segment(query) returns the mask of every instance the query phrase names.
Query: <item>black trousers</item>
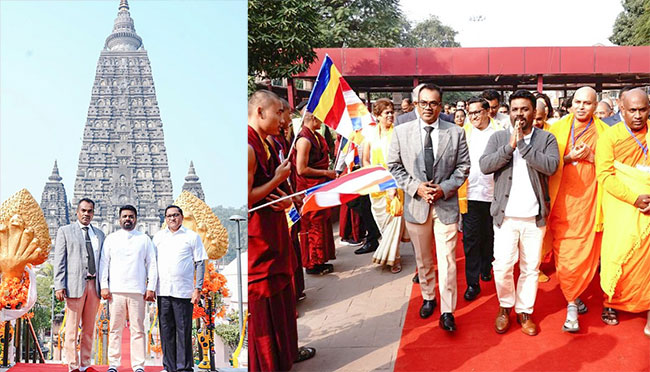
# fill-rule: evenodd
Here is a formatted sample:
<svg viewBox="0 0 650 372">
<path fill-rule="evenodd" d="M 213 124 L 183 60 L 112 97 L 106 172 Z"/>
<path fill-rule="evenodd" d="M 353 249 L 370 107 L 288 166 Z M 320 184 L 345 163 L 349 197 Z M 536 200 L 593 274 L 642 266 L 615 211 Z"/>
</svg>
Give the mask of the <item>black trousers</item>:
<svg viewBox="0 0 650 372">
<path fill-rule="evenodd" d="M 366 240 L 367 242 L 376 241 L 381 237 L 381 234 L 376 223 L 372 214 L 371 203 L 368 195 L 364 195 L 354 199 L 346 204 L 352 209 L 359 214 L 365 225 L 367 233 Z"/>
<path fill-rule="evenodd" d="M 487 274 L 491 271 L 493 258 L 494 246 L 494 238 L 493 221 L 490 211 L 490 202 L 473 201 L 469 199 L 468 204 L 468 212 L 463 215 L 463 242 L 466 261 L 465 270 L 466 280 L 468 285 L 479 285 L 479 273 Z"/>
<path fill-rule="evenodd" d="M 189 299 L 177 298 L 169 296 L 158 296 L 159 325 L 163 358 L 163 366 L 167 372 L 186 371 L 193 371 L 193 361 L 192 342 L 191 338 L 192 332 L 192 317 L 193 305 Z"/>
</svg>

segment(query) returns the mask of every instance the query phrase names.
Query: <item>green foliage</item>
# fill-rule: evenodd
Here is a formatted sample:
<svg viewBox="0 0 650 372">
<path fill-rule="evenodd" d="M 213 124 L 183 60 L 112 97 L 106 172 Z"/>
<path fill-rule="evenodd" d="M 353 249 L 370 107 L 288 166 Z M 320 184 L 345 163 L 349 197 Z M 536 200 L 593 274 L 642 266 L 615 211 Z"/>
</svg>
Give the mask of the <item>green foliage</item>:
<svg viewBox="0 0 650 372">
<path fill-rule="evenodd" d="M 288 77 L 307 70 L 309 66 L 314 60 L 316 55 L 313 49 L 320 37 L 318 27 L 320 22 L 317 10 L 313 2 L 298 0 L 248 0 L 248 72 L 249 76 L 277 78 Z"/>
<path fill-rule="evenodd" d="M 461 100 L 465 101 L 474 96 L 479 96 L 481 92 L 475 92 L 457 91 L 451 92 L 445 91 L 443 94 L 443 100 L 444 104 L 449 104 L 455 106 L 456 102 L 461 101 Z"/>
<path fill-rule="evenodd" d="M 237 223 L 229 220 L 231 216 L 237 215 L 247 218 L 247 207 L 243 206 L 240 208 L 234 208 L 219 206 L 212 208 L 213 212 L 219 219 L 228 232 L 229 238 L 229 245 L 227 253 L 222 259 L 224 264 L 227 264 L 236 258 L 237 236 Z M 247 220 L 240 222 L 240 233 L 242 253 L 247 250 Z"/>
<path fill-rule="evenodd" d="M 240 336 L 238 320 L 238 313 L 234 310 L 226 316 L 228 323 L 220 324 L 215 325 L 215 334 L 221 338 L 225 344 L 229 346 L 234 351 L 237 347 L 239 342 Z"/>
<path fill-rule="evenodd" d="M 618 14 L 613 30 L 613 35 L 608 39 L 613 43 L 619 45 L 628 45 L 633 46 L 650 45 L 650 0 L 623 0 L 622 3 L 624 11 Z"/>
<path fill-rule="evenodd" d="M 399 0 L 316 0 L 315 2 L 319 8 L 319 12 L 322 18 L 319 24 L 319 30 L 323 36 L 317 47 L 345 47 L 349 48 L 372 47 L 400 47 L 410 25 L 399 8 Z"/>
<path fill-rule="evenodd" d="M 455 41 L 455 37 L 458 33 L 458 32 L 442 23 L 437 16 L 433 15 L 421 22 L 417 23 L 415 27 L 409 32 L 404 44 L 409 47 L 421 47 L 425 48 L 436 47 L 460 47 L 460 43 Z"/>
</svg>

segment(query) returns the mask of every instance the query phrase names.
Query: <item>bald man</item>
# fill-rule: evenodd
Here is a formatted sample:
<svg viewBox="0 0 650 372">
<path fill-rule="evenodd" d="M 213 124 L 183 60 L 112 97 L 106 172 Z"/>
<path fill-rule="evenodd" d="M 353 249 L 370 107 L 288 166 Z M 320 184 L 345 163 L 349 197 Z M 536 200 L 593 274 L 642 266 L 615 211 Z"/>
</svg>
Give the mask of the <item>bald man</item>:
<svg viewBox="0 0 650 372">
<path fill-rule="evenodd" d="M 537 99 L 535 116 L 533 124 L 536 128 L 541 129 L 548 131 L 551 127 L 547 120 L 548 113 L 546 105 L 543 100 Z"/>
<path fill-rule="evenodd" d="M 594 115 L 597 105 L 597 93 L 592 87 L 582 87 L 575 92 L 572 103 L 573 112 L 553 124 L 549 131 L 556 136 L 561 157 L 558 171 L 549 179 L 549 192 L 551 203 L 551 208 L 545 242 L 551 244 L 556 264 L 556 271 L 562 292 L 568 304 L 566 318 L 562 330 L 568 332 L 575 332 L 579 331 L 578 314 L 588 310 L 579 298 L 580 294 L 587 288 L 597 270 L 600 247 L 600 234 L 596 233 L 602 230 L 602 221 L 598 218 L 599 214 L 598 191 L 594 160 L 597 139 L 608 126 Z"/>
<path fill-rule="evenodd" d="M 595 112 L 594 115 L 600 119 L 601 119 L 612 116 L 613 112 L 612 108 L 610 104 L 604 100 L 603 100 L 599 102 Z"/>
<path fill-rule="evenodd" d="M 606 296 L 603 312 L 601 316 L 605 323 L 611 325 L 618 324 L 617 310 L 639 313 L 648 311 L 648 319 L 643 333 L 650 338 L 650 237 L 647 233 L 650 223 L 650 167 L 647 157 L 647 144 L 646 139 L 650 109 L 650 103 L 644 91 L 638 88 L 625 92 L 621 111 L 623 120 L 604 133 L 598 141 L 596 164 L 598 182 L 603 191 L 602 209 L 604 218 L 603 249 L 601 253 L 601 286 Z"/>
</svg>

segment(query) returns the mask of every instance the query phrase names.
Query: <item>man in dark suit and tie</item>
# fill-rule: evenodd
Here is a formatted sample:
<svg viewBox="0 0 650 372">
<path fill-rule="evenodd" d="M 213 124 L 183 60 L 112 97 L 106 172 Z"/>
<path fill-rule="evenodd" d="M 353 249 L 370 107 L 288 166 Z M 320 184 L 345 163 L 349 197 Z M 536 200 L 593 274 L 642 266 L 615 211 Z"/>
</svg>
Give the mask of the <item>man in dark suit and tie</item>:
<svg viewBox="0 0 650 372">
<path fill-rule="evenodd" d="M 423 302 L 420 312 L 422 319 L 431 316 L 436 305 L 435 296 L 435 277 L 433 249 L 435 242 L 439 281 L 441 309 L 440 328 L 449 331 L 454 331 L 456 326 L 453 314 L 456 307 L 457 295 L 455 250 L 459 210 L 457 190 L 467 178 L 470 167 L 470 159 L 464 130 L 457 125 L 438 119 L 442 106 L 442 89 L 434 84 L 426 84 L 419 91 L 417 102 L 420 117 L 395 128 L 389 150 L 387 164 L 390 171 L 399 185 L 405 192 L 404 216 L 409 234 L 413 241 Z"/>
<path fill-rule="evenodd" d="M 76 212 L 78 221 L 60 228 L 57 233 L 56 238 L 54 260 L 54 282 L 56 298 L 60 301 L 66 300 L 67 322 L 66 320 L 64 351 L 70 371 L 74 372 L 81 371 L 91 372 L 96 371 L 90 365 L 95 321 L 100 299 L 99 281 L 96 276 L 99 271 L 98 265 L 105 236 L 103 232 L 90 224 L 94 214 L 94 202 L 86 197 L 79 201 Z M 80 321 L 81 323 L 80 354 L 76 350 L 76 342 Z"/>
</svg>

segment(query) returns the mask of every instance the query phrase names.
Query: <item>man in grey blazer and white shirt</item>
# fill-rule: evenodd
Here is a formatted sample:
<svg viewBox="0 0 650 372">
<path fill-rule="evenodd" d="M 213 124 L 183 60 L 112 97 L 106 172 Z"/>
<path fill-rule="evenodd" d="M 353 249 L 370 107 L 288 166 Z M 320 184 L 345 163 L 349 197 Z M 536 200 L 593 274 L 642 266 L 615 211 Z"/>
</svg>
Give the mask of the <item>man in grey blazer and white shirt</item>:
<svg viewBox="0 0 650 372">
<path fill-rule="evenodd" d="M 433 250 L 435 238 L 441 305 L 440 328 L 449 331 L 454 331 L 456 326 L 453 314 L 457 303 L 456 259 L 455 255 L 457 228 L 459 213 L 457 190 L 467 178 L 470 167 L 470 159 L 464 130 L 452 123 L 438 119 L 442 106 L 442 90 L 434 84 L 426 84 L 419 91 L 417 108 L 420 114 L 420 118 L 395 127 L 388 155 L 387 165 L 398 184 L 405 192 L 404 216 L 409 234 L 413 241 L 423 302 L 420 312 L 421 318 L 427 318 L 432 314 L 436 305 L 435 296 L 435 276 Z"/>
<path fill-rule="evenodd" d="M 548 179 L 557 169 L 559 162 L 559 153 L 557 141 L 554 135 L 549 132 L 537 129 L 533 125 L 536 109 L 536 98 L 530 91 L 518 90 L 509 97 L 511 127 L 492 134 L 479 161 L 480 168 L 483 174 L 494 174 L 494 197 L 490 212 L 493 217 L 494 231 L 494 257 L 493 266 L 495 283 L 500 306 L 495 322 L 495 332 L 502 334 L 508 330 L 510 323 L 510 312 L 514 306 L 522 332 L 531 336 L 537 335 L 537 328 L 531 316 L 536 297 L 542 244 L 546 228 L 546 218 L 549 214 L 550 202 L 548 191 Z M 520 274 L 515 288 L 513 267 L 519 260 Z"/>
<path fill-rule="evenodd" d="M 65 331 L 64 354 L 68 363 L 69 371 L 91 372 L 96 371 L 90 365 L 95 321 L 100 299 L 99 281 L 97 277 L 102 247 L 105 237 L 103 232 L 90 224 L 94 214 L 94 202 L 86 197 L 79 201 L 76 212 L 78 221 L 59 228 L 56 237 L 54 260 L 54 284 L 56 297 L 60 301 L 66 300 L 67 317 Z M 76 343 L 80 321 L 82 328 L 81 332 L 80 353 L 76 352 Z"/>
</svg>

